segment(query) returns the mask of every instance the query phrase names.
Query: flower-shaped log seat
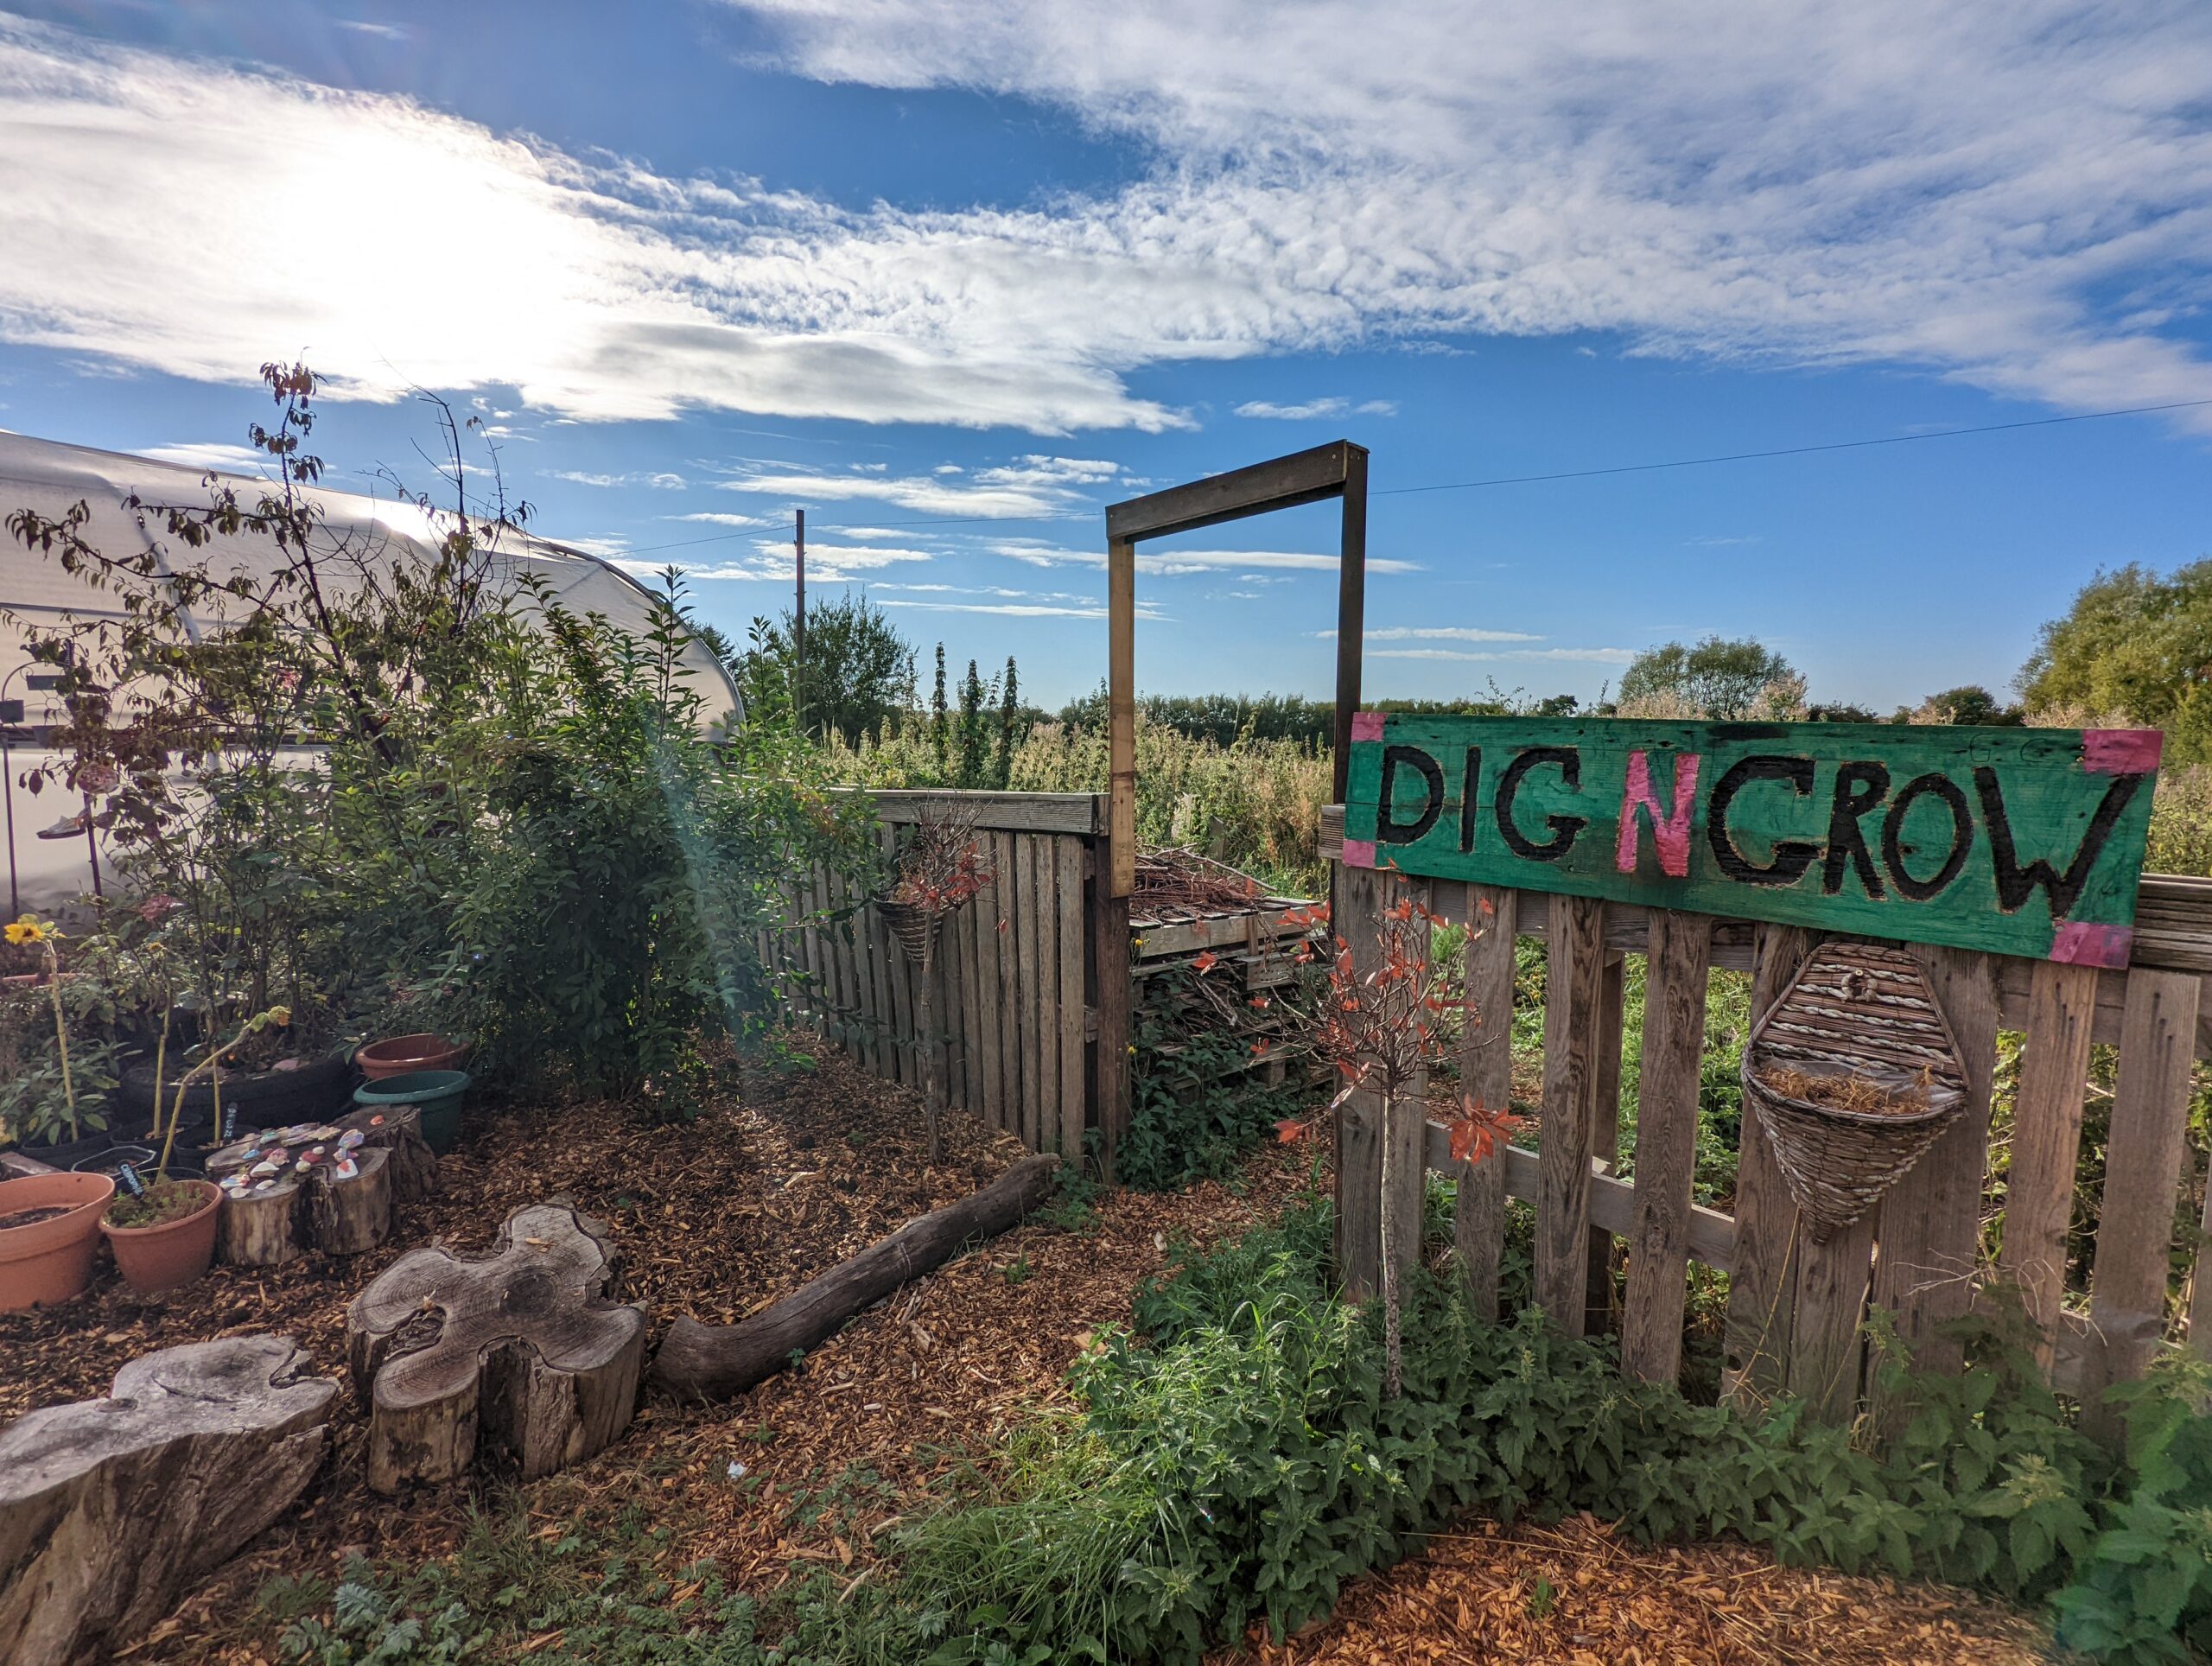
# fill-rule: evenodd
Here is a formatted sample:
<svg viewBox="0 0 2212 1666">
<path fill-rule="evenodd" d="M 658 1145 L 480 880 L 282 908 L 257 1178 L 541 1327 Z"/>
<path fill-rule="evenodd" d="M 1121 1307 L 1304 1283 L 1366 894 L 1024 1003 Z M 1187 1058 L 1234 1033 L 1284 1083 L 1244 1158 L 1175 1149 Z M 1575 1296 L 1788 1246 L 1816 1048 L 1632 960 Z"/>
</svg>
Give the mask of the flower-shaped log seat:
<svg viewBox="0 0 2212 1666">
<path fill-rule="evenodd" d="M 16 1666 L 59 1666 L 130 1646 L 168 1613 L 186 1580 L 219 1565 L 286 1510 L 321 1465 L 337 1383 L 309 1375 L 308 1357 L 288 1338 L 251 1333 L 160 1350 L 124 1365 L 107 1397 L 33 1410 L 0 1430 L 0 1659 Z"/>
<path fill-rule="evenodd" d="M 355 1383 L 372 1406 L 367 1477 L 373 1490 L 391 1494 L 410 1482 L 442 1482 L 460 1477 L 480 1459 L 512 1465 L 524 1479 L 536 1478 L 593 1455 L 620 1434 L 634 1411 L 647 1332 L 642 1307 L 618 1303 L 619 1259 L 600 1226 L 563 1201 L 524 1206 L 507 1218 L 490 1257 L 464 1261 L 437 1247 L 405 1253 L 354 1300 L 348 1312 L 350 1364 Z"/>
</svg>

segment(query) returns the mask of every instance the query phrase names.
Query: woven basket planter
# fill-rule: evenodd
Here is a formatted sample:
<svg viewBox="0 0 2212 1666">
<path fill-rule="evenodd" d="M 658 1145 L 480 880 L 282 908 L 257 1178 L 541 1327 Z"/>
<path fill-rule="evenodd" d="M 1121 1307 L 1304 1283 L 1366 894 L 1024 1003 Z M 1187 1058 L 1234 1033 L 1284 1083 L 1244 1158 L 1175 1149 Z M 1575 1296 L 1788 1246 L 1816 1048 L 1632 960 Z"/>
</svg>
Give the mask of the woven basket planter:
<svg viewBox="0 0 2212 1666">
<path fill-rule="evenodd" d="M 877 898 L 874 906 L 891 928 L 908 958 L 918 966 L 925 963 L 933 932 L 944 911 L 933 910 L 919 904 Z"/>
<path fill-rule="evenodd" d="M 1931 1146 L 1965 1107 L 1967 1082 L 1958 1044 L 1919 963 L 1903 950 L 1840 939 L 1820 945 L 1806 961 L 1783 995 L 1755 1026 L 1745 1053 L 1742 1085 L 1768 1137 L 1789 1191 L 1816 1242 L 1860 1219 Z M 1848 1110 L 1780 1093 L 1760 1079 L 1766 1069 L 1780 1066 L 1813 1076 L 1853 1077 L 1893 1092 L 1923 1091 L 1928 1108 L 1905 1116 Z"/>
</svg>

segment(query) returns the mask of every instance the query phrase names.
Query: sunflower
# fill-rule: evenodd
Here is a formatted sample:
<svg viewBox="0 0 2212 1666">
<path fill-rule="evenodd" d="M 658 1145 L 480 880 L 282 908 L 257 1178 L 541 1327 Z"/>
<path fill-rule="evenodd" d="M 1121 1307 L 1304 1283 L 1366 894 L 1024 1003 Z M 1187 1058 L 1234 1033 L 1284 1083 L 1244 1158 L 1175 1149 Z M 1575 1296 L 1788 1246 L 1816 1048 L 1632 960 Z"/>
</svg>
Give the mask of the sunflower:
<svg viewBox="0 0 2212 1666">
<path fill-rule="evenodd" d="M 46 943 L 56 933 L 51 923 L 41 923 L 31 915 L 27 914 L 4 927 L 5 941 L 12 946 Z"/>
</svg>

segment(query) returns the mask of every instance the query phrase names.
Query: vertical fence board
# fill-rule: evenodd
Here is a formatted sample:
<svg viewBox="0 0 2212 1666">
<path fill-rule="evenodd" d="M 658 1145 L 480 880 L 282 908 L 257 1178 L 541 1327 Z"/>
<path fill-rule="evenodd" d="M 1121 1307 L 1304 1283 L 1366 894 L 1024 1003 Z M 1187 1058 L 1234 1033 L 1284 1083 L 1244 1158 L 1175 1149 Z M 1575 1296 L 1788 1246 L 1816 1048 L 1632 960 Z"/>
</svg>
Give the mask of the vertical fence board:
<svg viewBox="0 0 2212 1666">
<path fill-rule="evenodd" d="M 2047 1371 L 2052 1361 L 2064 1289 L 2066 1245 L 2079 1153 L 2097 974 L 2094 968 L 2037 962 L 2031 977 L 2007 1188 L 2000 1269 L 2014 1282 L 2041 1334 L 2037 1359 Z"/>
<path fill-rule="evenodd" d="M 1084 944 L 1086 915 L 1084 899 L 1084 849 L 1079 837 L 1061 835 L 1053 840 L 1056 870 L 1056 916 L 1058 930 L 1058 995 L 1059 1122 L 1057 1133 L 1057 1148 L 1065 1160 L 1079 1160 L 1082 1154 L 1085 1100 L 1085 1055 Z"/>
<path fill-rule="evenodd" d="M 1091 1050 L 1094 1071 L 1092 1110 L 1102 1134 L 1103 1169 L 1109 1180 L 1114 1179 L 1116 1150 L 1128 1129 L 1131 1106 L 1129 1065 L 1131 982 L 1131 952 L 1128 896 L 1112 894 L 1113 851 L 1103 842 L 1097 848 L 1089 888 L 1096 1034 Z"/>
<path fill-rule="evenodd" d="M 1032 1048 L 1037 1062 L 1034 1124 L 1029 1142 L 1033 1152 L 1052 1150 L 1057 1137 L 1058 1068 L 1057 870 L 1052 858 L 1051 836 L 1038 833 L 1027 838 L 1034 922 L 1030 957 L 1034 992 L 1028 1021 L 1033 1037 Z"/>
<path fill-rule="evenodd" d="M 952 941 L 956 973 L 960 986 L 961 1017 L 957 1042 L 961 1059 L 962 1105 L 980 1120 L 987 1120 L 980 1051 L 976 1045 L 979 1001 L 975 925 L 981 899 L 970 900 L 954 914 L 948 934 Z"/>
<path fill-rule="evenodd" d="M 1875 1220 L 1871 1214 L 1819 1242 L 1808 1231 L 1800 1231 L 1790 1351 L 1783 1379 L 1789 1391 L 1805 1402 L 1809 1418 L 1831 1424 L 1848 1421 L 1859 1398 L 1864 1350 L 1861 1329 L 1871 1280 Z"/>
<path fill-rule="evenodd" d="M 881 1078 L 889 1074 L 889 1059 L 887 1048 L 887 988 L 882 980 L 876 941 L 877 923 L 862 885 L 856 882 L 851 898 L 855 909 L 852 923 L 855 958 L 863 1008 L 859 1018 L 864 1059 L 869 1071 Z"/>
<path fill-rule="evenodd" d="M 1013 881 L 1000 860 L 993 836 L 984 832 L 977 837 L 983 860 L 995 874 L 992 884 L 980 893 L 971 907 L 976 963 L 977 1002 L 974 1033 L 986 1120 L 994 1129 L 1003 1129 L 1008 1125 L 1001 1042 L 1001 940 L 998 927 Z"/>
<path fill-rule="evenodd" d="M 1794 1272 L 1791 1251 L 1796 1238 L 1796 1210 L 1758 1118 L 1748 1103 L 1742 1120 L 1735 1212 L 1736 1228 L 1726 1327 L 1724 1384 L 1731 1396 L 1764 1401 L 1783 1387 L 1793 1326 Z M 1779 999 L 1813 945 L 1809 934 L 1801 928 L 1763 924 L 1756 927 L 1752 1022 Z"/>
<path fill-rule="evenodd" d="M 1028 1086 L 1023 1070 L 1020 995 L 1020 966 L 1023 929 L 1018 837 L 1009 832 L 994 835 L 998 860 L 1007 878 L 1000 925 L 1000 994 L 999 1021 L 1007 1131 L 1026 1141 L 1024 1114 Z"/>
<path fill-rule="evenodd" d="M 957 1043 L 963 1011 L 958 967 L 957 913 L 949 913 L 940 919 L 932 951 L 932 976 L 935 982 L 935 1038 L 931 1044 L 936 1051 L 941 1106 L 949 1107 L 965 1104 L 964 1053 Z"/>
<path fill-rule="evenodd" d="M 1387 1148 L 1388 1183 L 1382 1189 L 1382 1202 L 1390 1255 L 1402 1275 L 1419 1262 L 1425 1213 L 1427 1109 L 1427 1078 L 1424 1071 L 1397 1096 L 1382 1134 Z M 1395 880 L 1395 894 L 1386 886 L 1385 897 L 1393 906 L 1408 887 L 1417 905 L 1427 906 L 1430 901 L 1430 880 Z M 1429 925 L 1418 914 L 1412 924 L 1413 952 L 1424 965 L 1428 958 Z"/>
<path fill-rule="evenodd" d="M 1624 1059 L 1626 958 L 1623 953 L 1609 952 L 1605 957 L 1599 986 L 1595 1081 L 1592 1092 L 1592 1156 L 1611 1173 L 1619 1166 L 1621 1148 L 1620 1098 Z M 1594 1225 L 1591 1228 L 1586 1287 L 1586 1333 L 1600 1334 L 1612 1331 L 1618 1325 L 1613 1266 L 1616 1249 L 1615 1236 L 1608 1228 Z"/>
<path fill-rule="evenodd" d="M 802 922 L 799 931 L 799 945 L 803 965 L 807 975 L 804 1009 L 810 1017 L 819 1020 L 824 1009 L 824 976 L 823 963 L 823 946 L 814 917 L 818 908 L 817 870 L 810 865 L 800 873 L 795 885 L 798 912 Z"/>
<path fill-rule="evenodd" d="M 1968 1312 L 1974 1296 L 1999 1015 L 1996 962 L 1986 954 L 1950 948 L 1912 945 L 1960 1047 L 1967 1087 L 1967 1102 L 1959 1116 L 1916 1164 L 1895 1183 L 1882 1201 L 1876 1224 L 1878 1251 L 1871 1301 L 1893 1314 L 1897 1332 L 1921 1370 L 1954 1375 L 1964 1367 L 1960 1344 L 1937 1332 Z"/>
<path fill-rule="evenodd" d="M 2090 1323 L 2104 1345 L 2094 1361 L 2095 1381 L 2083 1384 L 2084 1418 L 2106 1439 L 2118 1432 L 2117 1418 L 2101 1402 L 2102 1388 L 2143 1375 L 2162 1338 L 2177 1201 L 2187 1159 L 2188 1116 L 2201 981 L 2195 974 L 2136 969 L 2129 974 L 2091 1282 Z"/>
<path fill-rule="evenodd" d="M 1604 964 L 1602 901 L 1580 897 L 1553 896 L 1548 906 L 1549 949 L 1544 1033 L 1543 1101 L 1540 1141 L 1535 1280 L 1537 1303 L 1564 1332 L 1579 1336 L 1584 1329 L 1589 1243 L 1589 1205 Z"/>
<path fill-rule="evenodd" d="M 1467 946 L 1465 965 L 1467 1014 L 1463 1033 L 1460 1071 L 1461 1090 L 1471 1108 L 1503 1114 L 1511 1107 L 1511 1037 L 1517 893 L 1511 889 L 1471 882 L 1466 888 Z M 1459 1268 L 1478 1311 L 1488 1319 L 1497 1317 L 1499 1262 L 1505 1228 L 1505 1159 L 1502 1142 L 1478 1167 L 1459 1172 L 1454 1221 L 1454 1241 Z"/>
<path fill-rule="evenodd" d="M 1336 1118 L 1338 1205 L 1336 1228 L 1338 1267 L 1349 1300 L 1367 1300 L 1379 1289 L 1382 1267 L 1381 1229 L 1382 1141 L 1379 1096 L 1363 1088 L 1349 1095 Z M 1334 868 L 1335 893 L 1331 919 L 1350 950 L 1356 975 L 1363 976 L 1380 963 L 1377 925 L 1384 903 L 1385 874 L 1374 869 L 1338 866 Z"/>
<path fill-rule="evenodd" d="M 2197 1358 L 2212 1363 L 2212 1175 L 2208 1176 L 2204 1215 L 2200 1226 L 2198 1245 L 2193 1264 L 2187 1345 Z"/>
<path fill-rule="evenodd" d="M 892 1078 L 903 1084 L 913 1085 L 918 1079 L 918 1062 L 912 1050 L 913 1032 L 912 996 L 907 957 L 897 938 L 879 912 L 876 929 L 889 990 L 887 1014 L 892 1021 Z M 896 830 L 887 826 L 883 830 L 883 848 L 887 859 L 896 859 Z"/>
<path fill-rule="evenodd" d="M 1705 1014 L 1709 976 L 1711 922 L 1701 916 L 1655 909 L 1649 928 L 1635 1155 L 1635 1186 L 1622 1337 L 1622 1363 L 1630 1374 L 1670 1384 L 1679 1377 L 1688 1267 L 1688 1224 L 1693 1199 Z"/>
<path fill-rule="evenodd" d="M 1020 1138 L 1032 1151 L 1037 1148 L 1041 1108 L 1040 1051 L 1038 1021 L 1039 1005 L 1038 943 L 1040 912 L 1037 887 L 1034 836 L 1015 835 L 1019 917 L 1016 927 L 1018 989 L 1016 1026 L 1020 1051 L 1022 1082 Z"/>
</svg>

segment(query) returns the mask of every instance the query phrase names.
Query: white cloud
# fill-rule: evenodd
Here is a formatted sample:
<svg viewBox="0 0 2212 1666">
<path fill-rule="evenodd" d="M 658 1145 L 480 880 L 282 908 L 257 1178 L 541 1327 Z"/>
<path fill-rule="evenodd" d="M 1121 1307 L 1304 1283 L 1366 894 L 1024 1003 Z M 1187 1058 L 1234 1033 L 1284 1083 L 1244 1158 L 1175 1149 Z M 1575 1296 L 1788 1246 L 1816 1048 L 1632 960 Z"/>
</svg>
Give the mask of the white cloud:
<svg viewBox="0 0 2212 1666">
<path fill-rule="evenodd" d="M 776 518 L 732 512 L 697 512 L 662 518 L 667 519 L 684 522 L 709 524 L 737 529 L 759 528 L 780 524 L 780 518 Z"/>
<path fill-rule="evenodd" d="M 1256 582 L 1268 582 L 1254 575 L 1255 568 L 1287 572 L 1337 572 L 1340 563 L 1337 556 L 1301 552 L 1170 550 L 1149 552 L 1141 547 L 1135 559 L 1139 574 L 1170 576 L 1230 571 Z M 991 552 L 1039 567 L 1068 564 L 1103 567 L 1107 560 L 1103 551 L 1072 550 L 1033 539 L 1002 539 L 987 544 Z M 1407 574 L 1425 570 L 1419 563 L 1392 558 L 1369 557 L 1365 569 L 1371 574 Z"/>
<path fill-rule="evenodd" d="M 1025 519 L 1059 518 L 1095 507 L 1089 499 L 1065 482 L 1079 476 L 1047 467 L 1013 467 L 977 471 L 972 486 L 935 475 L 895 476 L 871 474 L 834 474 L 763 467 L 715 483 L 718 489 L 772 497 L 791 502 L 868 501 L 887 503 L 920 513 L 960 518 Z M 1108 470 L 1109 478 L 1115 464 L 1082 465 Z M 1046 463 L 1066 460 L 1028 460 Z"/>
<path fill-rule="evenodd" d="M 688 484 L 681 475 L 665 472 L 638 472 L 611 474 L 568 470 L 548 471 L 547 477 L 590 486 L 607 488 L 642 485 L 654 489 L 683 490 Z"/>
<path fill-rule="evenodd" d="M 1030 618 L 1053 617 L 1103 620 L 1108 616 L 1103 606 L 1074 606 L 1029 603 L 964 603 L 928 602 L 893 598 L 882 601 L 881 606 L 925 611 Z M 1166 620 L 1168 616 L 1139 604 L 1133 615 L 1139 620 Z"/>
<path fill-rule="evenodd" d="M 1459 626 L 1412 627 L 1402 626 L 1363 630 L 1363 639 L 1367 642 L 1435 640 L 1469 643 L 1512 642 L 1535 642 L 1545 639 L 1541 634 Z M 1338 633 L 1332 629 L 1315 633 L 1320 639 L 1333 639 Z"/>
<path fill-rule="evenodd" d="M 1773 1 L 1748 25 L 1737 0 L 1593 0 L 1580 7 L 1275 5 L 1262 1 L 756 0 L 799 73 L 892 87 L 960 86 L 1052 102 L 1146 158 L 1127 185 L 1007 207 L 850 209 L 749 179 L 666 178 L 643 161 L 571 155 L 391 98 L 111 46 L 41 25 L 0 22 L 0 337 L 204 379 L 244 381 L 271 351 L 300 349 L 346 394 L 393 398 L 410 385 L 478 391 L 560 419 L 656 419 L 688 408 L 1066 432 L 1187 426 L 1185 413 L 1131 391 L 1128 376 L 1161 364 L 1365 347 L 1459 352 L 1474 337 L 1607 332 L 1632 350 L 1767 364 L 1902 364 L 2075 410 L 2200 397 L 2206 370 L 2189 321 L 2212 263 L 2212 28 L 2193 0 L 2085 10 L 2063 0 Z M 404 210 L 361 209 L 347 237 L 331 205 L 429 204 L 497 260 L 471 282 L 437 262 L 391 257 L 413 229 Z"/>
<path fill-rule="evenodd" d="M 752 556 L 703 561 L 670 561 L 645 552 L 616 563 L 632 572 L 656 573 L 667 565 L 677 565 L 688 581 L 792 582 L 796 576 L 796 550 L 791 540 L 756 540 Z M 929 562 L 936 558 L 931 552 L 911 549 L 810 543 L 807 550 L 809 583 L 831 584 L 856 581 L 861 575 L 903 563 Z"/>
<path fill-rule="evenodd" d="M 249 447 L 219 442 L 178 442 L 145 448 L 140 455 L 195 469 L 255 474 L 267 473 L 270 460 L 268 454 Z"/>
<path fill-rule="evenodd" d="M 1349 409 L 1349 401 L 1333 396 L 1304 403 L 1286 404 L 1265 401 L 1249 401 L 1234 407 L 1234 415 L 1248 418 L 1294 421 L 1312 420 L 1343 414 Z"/>
<path fill-rule="evenodd" d="M 1561 648 L 1474 652 L 1434 648 L 1369 649 L 1366 658 L 1485 663 L 1501 661 L 1576 662 L 1627 664 L 1635 658 L 1634 651 L 1620 648 Z"/>
<path fill-rule="evenodd" d="M 412 38 L 412 32 L 404 26 L 362 20 L 333 19 L 336 27 L 347 31 L 395 42 L 404 42 Z"/>
</svg>

